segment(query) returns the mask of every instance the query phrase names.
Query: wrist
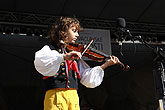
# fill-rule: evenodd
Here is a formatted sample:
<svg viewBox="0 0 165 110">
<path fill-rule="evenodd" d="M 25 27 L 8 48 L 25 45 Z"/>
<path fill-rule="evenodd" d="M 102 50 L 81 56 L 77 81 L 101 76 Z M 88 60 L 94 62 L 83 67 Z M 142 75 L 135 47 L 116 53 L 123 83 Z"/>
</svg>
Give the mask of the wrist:
<svg viewBox="0 0 165 110">
<path fill-rule="evenodd" d="M 63 59 L 66 60 L 66 54 L 63 54 Z"/>
<path fill-rule="evenodd" d="M 108 67 L 114 65 L 110 62 L 106 62 L 100 66 L 103 70 L 107 68 Z"/>
<path fill-rule="evenodd" d="M 100 66 L 103 70 L 107 68 L 107 65 L 105 63 Z"/>
</svg>

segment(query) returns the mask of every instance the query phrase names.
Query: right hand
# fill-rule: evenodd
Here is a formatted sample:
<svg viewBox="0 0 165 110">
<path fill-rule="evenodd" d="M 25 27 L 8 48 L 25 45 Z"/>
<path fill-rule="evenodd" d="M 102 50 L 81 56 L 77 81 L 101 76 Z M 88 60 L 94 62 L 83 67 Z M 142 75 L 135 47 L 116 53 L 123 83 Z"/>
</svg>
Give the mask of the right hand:
<svg viewBox="0 0 165 110">
<path fill-rule="evenodd" d="M 81 59 L 82 56 L 80 52 L 75 51 L 71 51 L 71 52 L 64 54 L 63 53 L 64 60 L 70 60 Z"/>
</svg>

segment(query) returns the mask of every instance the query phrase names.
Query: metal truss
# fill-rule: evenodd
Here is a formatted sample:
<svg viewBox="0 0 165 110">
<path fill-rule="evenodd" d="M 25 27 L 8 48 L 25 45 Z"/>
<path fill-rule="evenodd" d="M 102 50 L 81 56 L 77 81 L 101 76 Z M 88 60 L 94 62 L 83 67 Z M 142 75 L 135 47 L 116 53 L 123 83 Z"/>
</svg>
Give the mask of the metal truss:
<svg viewBox="0 0 165 110">
<path fill-rule="evenodd" d="M 7 28 L 11 28 L 11 30 L 18 29 L 16 30 L 22 33 L 26 33 L 28 29 L 29 30 L 33 31 L 33 34 L 37 29 L 38 31 L 38 32 L 42 30 L 43 31 L 44 29 L 44 32 L 48 31 L 50 25 L 56 21 L 56 19 L 60 16 L 45 15 L 30 13 L 24 13 L 12 12 L 8 12 L 0 11 L 0 32 L 7 30 Z M 141 23 L 127 22 L 127 29 L 129 29 L 132 33 L 136 34 L 152 36 L 157 37 L 164 36 L 165 34 L 165 25 L 153 24 L 145 23 Z M 116 25 L 115 22 L 116 21 L 104 20 L 92 19 L 82 18 L 78 18 L 80 21 L 81 25 L 85 28 L 104 29 L 109 30 L 114 33 Z"/>
</svg>

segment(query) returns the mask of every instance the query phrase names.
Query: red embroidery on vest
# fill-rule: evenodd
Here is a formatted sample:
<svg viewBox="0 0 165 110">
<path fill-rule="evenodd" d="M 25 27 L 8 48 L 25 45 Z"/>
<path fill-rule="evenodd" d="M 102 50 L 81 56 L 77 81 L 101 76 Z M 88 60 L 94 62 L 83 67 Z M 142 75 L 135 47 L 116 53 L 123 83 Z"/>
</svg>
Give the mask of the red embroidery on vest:
<svg viewBox="0 0 165 110">
<path fill-rule="evenodd" d="M 53 76 L 51 76 L 44 76 L 43 79 L 47 79 L 48 78 Z M 60 74 L 58 73 L 56 73 L 54 76 L 55 77 L 56 77 Z"/>
<path fill-rule="evenodd" d="M 72 61 L 66 60 L 68 66 L 68 70 L 70 73 L 70 69 L 71 69 L 77 73 L 78 80 L 80 77 L 77 63 L 74 61 Z"/>
<path fill-rule="evenodd" d="M 52 76 L 44 76 L 43 79 L 47 79 L 48 78 Z"/>
</svg>

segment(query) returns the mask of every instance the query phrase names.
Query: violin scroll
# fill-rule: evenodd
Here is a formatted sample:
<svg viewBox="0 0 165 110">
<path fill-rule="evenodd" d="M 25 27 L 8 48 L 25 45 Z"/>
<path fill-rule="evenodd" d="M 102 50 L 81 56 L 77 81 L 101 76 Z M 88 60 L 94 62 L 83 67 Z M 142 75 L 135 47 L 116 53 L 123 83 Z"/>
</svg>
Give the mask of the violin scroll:
<svg viewBox="0 0 165 110">
<path fill-rule="evenodd" d="M 129 65 L 125 65 L 121 62 L 118 63 L 118 64 L 124 71 L 128 71 L 130 68 L 130 66 Z"/>
</svg>

